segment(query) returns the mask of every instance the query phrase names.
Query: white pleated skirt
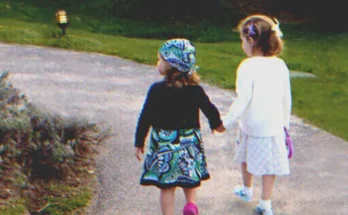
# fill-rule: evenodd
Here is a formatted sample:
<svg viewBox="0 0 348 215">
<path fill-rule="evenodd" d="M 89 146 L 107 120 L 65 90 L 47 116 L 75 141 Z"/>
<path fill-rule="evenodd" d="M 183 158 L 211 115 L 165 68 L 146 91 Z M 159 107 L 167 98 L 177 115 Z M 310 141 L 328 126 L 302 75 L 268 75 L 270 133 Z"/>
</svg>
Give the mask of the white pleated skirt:
<svg viewBox="0 0 348 215">
<path fill-rule="evenodd" d="M 285 143 L 285 134 L 283 133 L 276 136 L 268 137 L 262 137 L 252 136 L 245 134 L 240 128 L 239 130 L 236 142 L 236 152 L 234 161 L 237 163 L 247 163 L 247 168 L 248 172 L 254 175 L 290 175 L 289 161 L 287 156 L 288 154 Z"/>
</svg>

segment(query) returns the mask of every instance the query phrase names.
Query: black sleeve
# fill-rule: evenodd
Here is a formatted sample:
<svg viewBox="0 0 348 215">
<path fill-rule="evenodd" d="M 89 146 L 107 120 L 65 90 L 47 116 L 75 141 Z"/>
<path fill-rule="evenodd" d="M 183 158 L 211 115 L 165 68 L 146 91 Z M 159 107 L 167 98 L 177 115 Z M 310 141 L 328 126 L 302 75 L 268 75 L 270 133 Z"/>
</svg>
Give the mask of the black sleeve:
<svg viewBox="0 0 348 215">
<path fill-rule="evenodd" d="M 154 91 L 155 85 L 152 85 L 149 90 L 146 98 L 141 112 L 139 116 L 136 130 L 135 139 L 135 146 L 138 147 L 142 147 L 145 145 L 144 143 L 150 127 L 151 125 L 151 120 L 152 116 L 151 115 L 153 111 L 151 110 L 154 104 L 155 100 L 155 96 Z"/>
<path fill-rule="evenodd" d="M 199 88 L 199 97 L 198 95 L 199 101 L 199 107 L 207 118 L 208 118 L 211 130 L 216 128 L 222 124 L 222 120 L 221 120 L 219 111 L 218 110 L 214 104 L 212 103 L 202 87 L 200 85 Z"/>
</svg>

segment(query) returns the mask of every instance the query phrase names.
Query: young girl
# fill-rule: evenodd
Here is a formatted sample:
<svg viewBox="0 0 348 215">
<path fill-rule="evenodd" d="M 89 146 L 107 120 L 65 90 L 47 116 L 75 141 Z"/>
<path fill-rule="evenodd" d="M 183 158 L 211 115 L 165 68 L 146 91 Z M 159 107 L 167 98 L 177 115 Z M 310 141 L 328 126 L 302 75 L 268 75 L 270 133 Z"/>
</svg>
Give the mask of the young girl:
<svg viewBox="0 0 348 215">
<path fill-rule="evenodd" d="M 195 71 L 196 53 L 195 48 L 187 39 L 173 39 L 165 42 L 159 50 L 158 55 L 157 69 L 160 75 L 164 75 L 164 80 L 153 84 L 149 90 L 139 118 L 135 138 L 135 153 L 138 160 L 142 160 L 140 154 L 144 152 L 144 143 L 149 129 L 152 125 L 149 141 L 149 146 L 144 163 L 140 184 L 145 185 L 153 185 L 160 188 L 160 202 L 163 215 L 172 215 L 174 211 L 174 196 L 176 187 L 182 187 L 184 191 L 186 199 L 186 204 L 183 210 L 184 215 L 194 215 L 198 214 L 198 209 L 196 205 L 195 192 L 195 188 L 200 186 L 201 180 L 205 180 L 210 177 L 208 172 L 200 130 L 199 113 L 200 109 L 209 120 L 210 128 L 219 132 L 224 130 L 219 112 L 206 94 L 202 87 L 198 85 L 199 77 Z"/>
<path fill-rule="evenodd" d="M 241 169 L 243 181 L 243 186 L 235 188 L 234 192 L 238 197 L 245 201 L 251 201 L 253 195 L 252 188 L 252 183 L 253 175 L 262 175 L 262 192 L 260 201 L 256 209 L 258 213 L 265 215 L 269 215 L 273 214 L 271 206 L 271 196 L 273 187 L 275 180 L 275 175 L 286 175 L 290 174 L 285 141 L 284 127 L 289 128 L 289 124 L 291 112 L 291 99 L 289 71 L 284 61 L 276 56 L 282 49 L 282 34 L 279 28 L 279 23 L 264 15 L 252 15 L 241 21 L 239 25 L 239 29 L 242 42 L 242 48 L 248 58 L 242 61 L 237 70 L 236 88 L 237 98 L 232 104 L 228 113 L 223 118 L 223 123 L 226 128 L 231 127 L 235 121 L 239 119 L 239 135 L 237 139 L 235 161 L 241 164 Z"/>
</svg>

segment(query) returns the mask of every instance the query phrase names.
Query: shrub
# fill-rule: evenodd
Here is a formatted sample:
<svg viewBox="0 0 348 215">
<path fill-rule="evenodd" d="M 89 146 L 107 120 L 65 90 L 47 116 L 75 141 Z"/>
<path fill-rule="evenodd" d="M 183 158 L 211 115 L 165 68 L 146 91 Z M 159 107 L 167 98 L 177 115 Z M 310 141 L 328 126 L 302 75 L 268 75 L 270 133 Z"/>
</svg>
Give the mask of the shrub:
<svg viewBox="0 0 348 215">
<path fill-rule="evenodd" d="M 34 191 L 39 195 L 44 191 L 44 186 L 40 186 L 42 181 L 47 182 L 51 180 L 69 181 L 69 184 L 75 183 L 79 183 L 78 175 L 86 171 L 94 165 L 93 155 L 97 153 L 96 147 L 106 139 L 109 135 L 109 128 L 102 130 L 95 124 L 90 123 L 86 120 L 70 118 L 64 119 L 56 115 L 41 112 L 37 107 L 27 101 L 26 97 L 22 94 L 7 81 L 8 73 L 2 73 L 0 77 L 0 184 L 0 207 L 1 205 L 1 200 L 5 200 L 15 196 L 21 193 L 28 203 L 29 208 L 34 210 L 41 207 L 44 202 L 35 198 Z M 31 202 L 29 195 L 25 194 L 30 194 L 34 198 Z"/>
</svg>

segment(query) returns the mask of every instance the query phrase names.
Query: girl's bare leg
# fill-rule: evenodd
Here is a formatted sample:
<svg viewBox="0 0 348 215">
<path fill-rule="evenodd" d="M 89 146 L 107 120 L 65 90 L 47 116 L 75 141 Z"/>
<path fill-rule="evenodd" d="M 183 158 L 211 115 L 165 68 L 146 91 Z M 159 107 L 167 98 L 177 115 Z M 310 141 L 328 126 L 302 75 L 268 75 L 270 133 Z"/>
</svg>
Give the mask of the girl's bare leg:
<svg viewBox="0 0 348 215">
<path fill-rule="evenodd" d="M 194 188 L 183 188 L 185 195 L 186 199 L 186 203 L 190 202 L 195 203 L 196 201 L 196 189 Z"/>
<path fill-rule="evenodd" d="M 243 185 L 246 187 L 252 187 L 253 179 L 253 175 L 247 171 L 247 163 L 242 163 L 241 165 L 241 169 L 243 181 Z"/>
<path fill-rule="evenodd" d="M 275 181 L 275 175 L 263 175 L 262 178 L 262 192 L 261 199 L 264 200 L 270 200 L 271 198 L 272 193 Z"/>
<path fill-rule="evenodd" d="M 175 192 L 175 188 L 168 188 L 166 189 L 161 189 L 160 194 L 160 201 L 162 213 L 162 215 L 173 215 L 174 213 L 174 206 Z"/>
</svg>

